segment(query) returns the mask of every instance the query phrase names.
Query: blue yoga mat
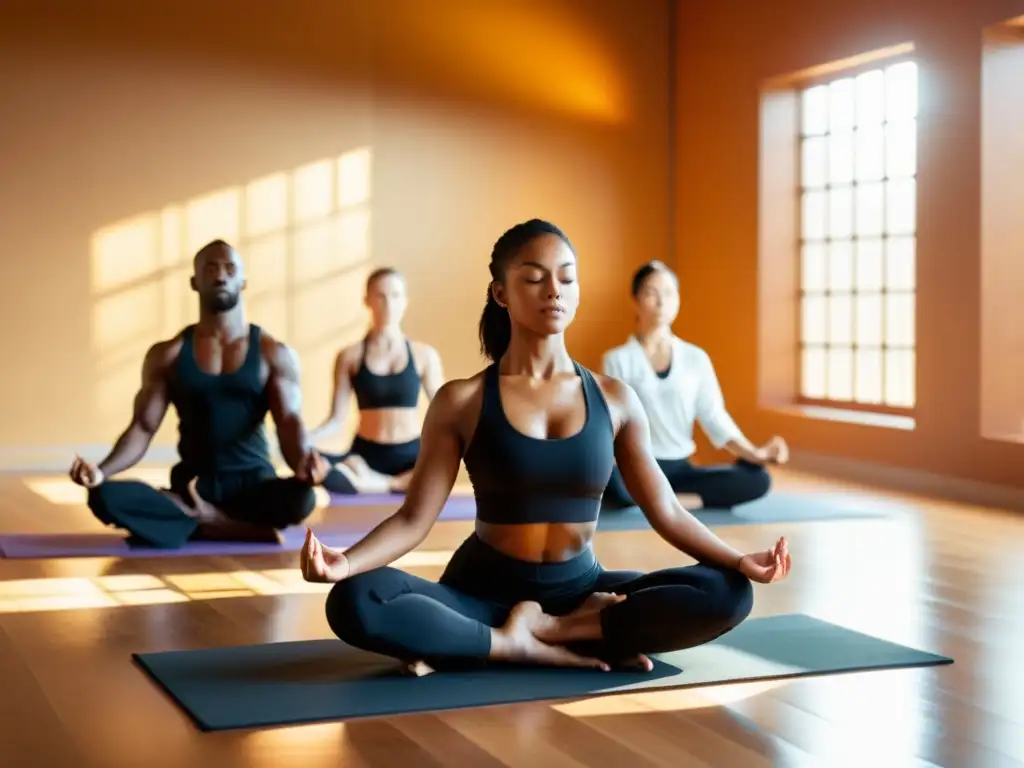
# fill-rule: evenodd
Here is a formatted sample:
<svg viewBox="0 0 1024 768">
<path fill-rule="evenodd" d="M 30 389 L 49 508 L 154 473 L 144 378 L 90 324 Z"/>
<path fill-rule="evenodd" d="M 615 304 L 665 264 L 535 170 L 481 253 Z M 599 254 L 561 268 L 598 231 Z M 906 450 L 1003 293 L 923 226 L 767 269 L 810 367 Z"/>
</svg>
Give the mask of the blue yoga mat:
<svg viewBox="0 0 1024 768">
<path fill-rule="evenodd" d="M 770 494 L 755 501 L 740 505 L 731 510 L 708 508 L 699 508 L 691 510 L 694 516 L 709 527 L 787 523 L 798 523 L 853 519 L 879 519 L 887 516 L 877 505 L 873 508 L 865 502 L 847 494 L 810 493 L 796 494 L 779 492 Z M 603 509 L 599 520 L 598 529 L 604 531 L 648 530 L 650 526 L 640 509 L 635 506 L 621 509 Z"/>
<path fill-rule="evenodd" d="M 436 672 L 419 678 L 398 674 L 394 661 L 353 649 L 336 640 L 301 641 L 133 655 L 134 659 L 203 731 L 214 731 L 342 720 L 546 700 L 560 700 L 628 693 L 894 668 L 952 664 L 950 658 L 906 647 L 800 614 L 750 619 L 731 632 L 702 647 L 655 656 L 653 672 L 620 671 L 606 672 L 576 669 L 519 667 L 468 672 Z"/>
</svg>

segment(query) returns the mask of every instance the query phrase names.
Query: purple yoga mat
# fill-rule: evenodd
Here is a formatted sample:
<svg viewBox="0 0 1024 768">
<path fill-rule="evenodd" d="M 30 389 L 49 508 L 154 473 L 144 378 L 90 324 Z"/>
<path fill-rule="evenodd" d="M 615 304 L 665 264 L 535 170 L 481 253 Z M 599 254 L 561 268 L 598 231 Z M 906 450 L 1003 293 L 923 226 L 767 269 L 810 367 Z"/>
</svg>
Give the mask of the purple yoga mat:
<svg viewBox="0 0 1024 768">
<path fill-rule="evenodd" d="M 401 505 L 405 498 L 402 494 L 387 493 L 381 494 L 341 494 L 329 493 L 330 507 L 353 507 L 392 506 L 397 507 Z M 448 505 L 470 505 L 475 512 L 475 503 L 472 496 L 463 494 L 452 494 L 449 498 Z"/>
<path fill-rule="evenodd" d="M 0 555 L 6 559 L 33 559 L 83 557 L 119 557 L 123 558 L 229 556 L 272 554 L 300 550 L 305 537 L 305 527 L 296 527 L 283 532 L 283 544 L 230 542 L 191 542 L 180 549 L 172 550 L 128 546 L 122 532 L 46 534 L 14 534 L 0 535 Z M 354 521 L 334 520 L 313 526 L 314 532 L 325 545 L 340 548 L 351 546 L 383 519 L 381 515 L 363 517 Z M 476 512 L 474 498 L 461 496 L 450 498 L 439 517 L 439 521 L 457 521 L 474 519 Z M 364 506 L 373 505 L 364 498 Z"/>
</svg>

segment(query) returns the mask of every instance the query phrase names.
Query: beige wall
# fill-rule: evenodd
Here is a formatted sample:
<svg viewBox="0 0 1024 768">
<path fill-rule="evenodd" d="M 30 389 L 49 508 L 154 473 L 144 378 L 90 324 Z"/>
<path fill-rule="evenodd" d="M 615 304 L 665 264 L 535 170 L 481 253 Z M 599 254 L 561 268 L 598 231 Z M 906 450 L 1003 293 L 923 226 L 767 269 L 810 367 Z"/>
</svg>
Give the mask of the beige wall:
<svg viewBox="0 0 1024 768">
<path fill-rule="evenodd" d="M 1024 12 L 1024 2 L 1004 0 L 946 3 L 915 0 L 831 4 L 799 0 L 772 2 L 679 4 L 677 52 L 677 154 L 675 243 L 683 290 L 683 307 L 676 331 L 708 349 L 716 363 L 730 407 L 755 441 L 778 432 L 788 437 L 797 450 L 880 463 L 976 481 L 1024 487 L 1024 444 L 981 438 L 983 391 L 999 392 L 998 382 L 982 380 L 982 281 L 1019 280 L 1011 268 L 999 278 L 982 267 L 982 69 L 984 28 Z M 918 242 L 918 371 L 916 429 L 909 431 L 826 421 L 769 406 L 758 391 L 759 381 L 780 382 L 758 367 L 758 326 L 759 284 L 771 283 L 773 269 L 792 269 L 793 261 L 772 253 L 758 260 L 759 166 L 759 93 L 766 80 L 868 51 L 912 41 L 920 67 Z M 1013 376 L 1020 367 L 1011 359 L 1001 368 L 990 366 L 990 377 Z M 989 252 L 1021 251 L 1024 243 L 994 245 L 989 232 Z M 1020 313 L 987 324 L 1021 326 Z M 990 219 L 1008 232 L 1004 215 Z M 771 365 L 771 355 L 764 355 L 760 367 Z"/>
<path fill-rule="evenodd" d="M 553 219 L 575 240 L 582 262 L 584 304 L 569 337 L 573 352 L 585 365 L 598 366 L 600 353 L 629 332 L 626 280 L 640 261 L 665 254 L 669 239 L 669 2 L 627 4 L 611 0 L 393 0 L 385 4 L 304 0 L 282 7 L 267 0 L 248 1 L 244 13 L 229 3 L 44 0 L 6 5 L 0 13 L 0 153 L 0 211 L 5 279 L 0 285 L 0 315 L 7 371 L 0 379 L 0 464 L 28 455 L 49 460 L 79 446 L 105 448 L 126 421 L 144 349 L 195 317 L 187 284 L 188 256 L 201 242 L 219 235 L 238 243 L 249 266 L 249 317 L 296 347 L 303 359 L 307 417 L 313 421 L 326 413 L 332 355 L 363 332 L 362 279 L 371 265 L 392 264 L 407 272 L 412 294 L 406 330 L 440 349 L 450 377 L 477 371 L 476 323 L 484 301 L 490 245 L 505 228 L 532 215 Z M 173 443 L 173 418 L 158 439 Z"/>
</svg>

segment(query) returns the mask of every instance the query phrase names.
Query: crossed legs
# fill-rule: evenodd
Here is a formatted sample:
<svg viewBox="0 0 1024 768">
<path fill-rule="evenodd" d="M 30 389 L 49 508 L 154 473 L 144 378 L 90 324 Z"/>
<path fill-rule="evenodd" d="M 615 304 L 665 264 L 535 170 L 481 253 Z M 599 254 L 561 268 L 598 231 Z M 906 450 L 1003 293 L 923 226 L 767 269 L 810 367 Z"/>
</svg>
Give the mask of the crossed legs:
<svg viewBox="0 0 1024 768">
<path fill-rule="evenodd" d="M 327 598 L 327 620 L 337 636 L 350 645 L 411 663 L 421 661 L 436 669 L 482 665 L 489 660 L 556 664 L 584 662 L 588 666 L 604 666 L 654 653 L 678 650 L 703 644 L 733 629 L 746 618 L 752 607 L 752 589 L 749 580 L 737 571 L 704 564 L 647 573 L 602 571 L 584 594 L 552 601 L 522 602 L 511 606 L 468 594 L 444 583 L 431 582 L 390 567 L 363 573 L 337 583 Z"/>
<path fill-rule="evenodd" d="M 212 485 L 203 479 L 190 481 L 185 488 L 177 491 L 163 491 L 140 481 L 128 480 L 107 481 L 89 491 L 88 504 L 95 516 L 104 524 L 127 530 L 131 543 L 158 548 L 179 548 L 191 539 L 198 538 L 229 540 L 277 540 L 277 531 L 303 522 L 315 508 L 315 496 L 311 487 L 295 478 L 268 477 L 232 482 L 221 476 L 212 481 L 213 486 L 227 485 L 223 494 L 204 486 Z"/>
<path fill-rule="evenodd" d="M 685 459 L 679 460 L 658 460 L 658 463 L 676 494 L 693 494 L 699 496 L 705 508 L 729 509 L 765 496 L 771 488 L 771 477 L 763 467 L 743 461 L 726 464 L 706 466 L 695 466 Z M 630 495 L 616 466 L 605 491 L 604 503 L 611 508 L 635 506 L 635 502 Z"/>
</svg>

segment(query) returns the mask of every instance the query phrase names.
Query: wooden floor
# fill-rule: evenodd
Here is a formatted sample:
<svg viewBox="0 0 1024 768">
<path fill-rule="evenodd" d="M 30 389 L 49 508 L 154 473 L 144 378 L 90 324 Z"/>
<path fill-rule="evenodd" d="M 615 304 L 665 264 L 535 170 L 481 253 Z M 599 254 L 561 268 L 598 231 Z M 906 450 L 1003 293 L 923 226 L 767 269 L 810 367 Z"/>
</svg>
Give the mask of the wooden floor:
<svg viewBox="0 0 1024 768">
<path fill-rule="evenodd" d="M 683 767 L 844 766 L 879 768 L 926 765 L 983 768 L 1024 765 L 1024 517 L 976 508 L 848 488 L 892 513 L 888 519 L 720 529 L 739 548 L 763 548 L 784 532 L 790 539 L 795 565 L 787 583 L 757 588 L 754 615 L 802 612 L 891 640 L 954 657 L 953 666 L 609 698 L 560 704 L 534 704 L 246 732 L 203 734 L 131 663 L 130 653 L 331 636 L 323 615 L 323 589 L 301 583 L 293 555 L 247 558 L 26 561 L 0 561 L 0 766 L 250 766 L 318 768 L 322 766 L 440 766 L 550 768 L 589 766 Z M 78 494 L 57 478 L 0 477 L 0 529 L 7 531 L 95 530 Z M 597 551 L 606 567 L 652 569 L 682 561 L 650 531 L 600 534 Z M 440 525 L 404 567 L 428 578 L 437 578 L 450 552 L 469 530 L 469 523 Z M 787 473 L 775 487 L 812 493 L 828 483 Z"/>
</svg>

